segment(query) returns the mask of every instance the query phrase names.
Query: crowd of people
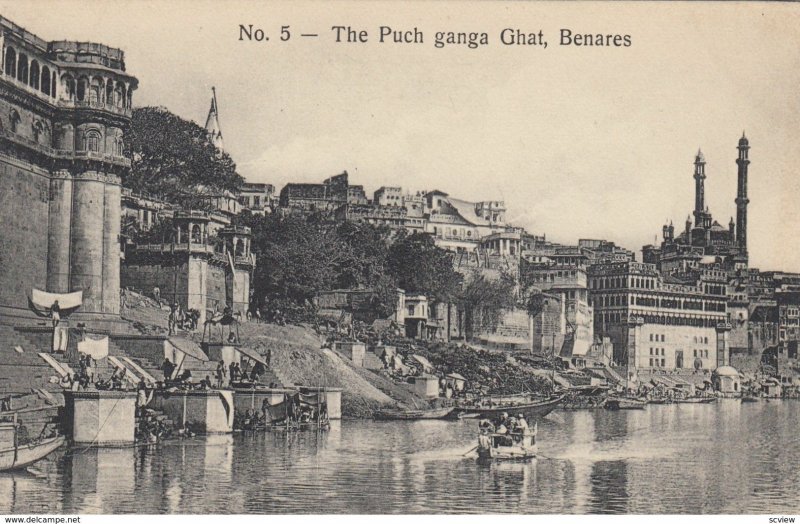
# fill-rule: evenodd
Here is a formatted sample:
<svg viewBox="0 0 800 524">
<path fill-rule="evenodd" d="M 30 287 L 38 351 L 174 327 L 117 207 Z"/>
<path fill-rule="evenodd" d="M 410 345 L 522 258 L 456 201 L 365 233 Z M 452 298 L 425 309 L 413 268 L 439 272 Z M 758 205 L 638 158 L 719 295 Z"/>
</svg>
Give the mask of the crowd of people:
<svg viewBox="0 0 800 524">
<path fill-rule="evenodd" d="M 531 433 L 536 434 L 539 426 L 535 423 L 532 429 L 522 413 L 509 416 L 509 412 L 503 412 L 495 419 L 482 419 L 479 424 L 480 432 L 488 435 L 489 433 L 502 435 L 509 434 L 522 434 Z"/>
<path fill-rule="evenodd" d="M 317 405 L 301 401 L 299 394 L 285 394 L 282 402 L 272 406 L 267 399 L 262 400 L 261 410 L 248 409 L 244 412 L 236 412 L 234 419 L 234 429 L 247 430 L 262 430 L 271 425 L 285 427 L 292 429 L 298 429 L 309 425 L 326 426 L 328 422 L 327 405 L 323 402 Z"/>
</svg>

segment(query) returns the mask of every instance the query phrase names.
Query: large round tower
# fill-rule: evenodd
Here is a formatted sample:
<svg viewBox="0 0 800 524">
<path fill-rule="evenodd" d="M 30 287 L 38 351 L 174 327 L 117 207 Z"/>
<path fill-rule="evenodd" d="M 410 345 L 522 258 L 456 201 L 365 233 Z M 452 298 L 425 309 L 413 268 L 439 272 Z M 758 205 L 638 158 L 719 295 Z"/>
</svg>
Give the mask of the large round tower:
<svg viewBox="0 0 800 524">
<path fill-rule="evenodd" d="M 48 44 L 48 54 L 59 64 L 56 91 L 58 110 L 53 121 L 55 144 L 64 167 L 71 175 L 71 205 L 65 204 L 66 192 L 63 182 L 55 178 L 51 182 L 51 189 L 62 198 L 51 202 L 51 207 L 57 207 L 58 223 L 51 224 L 52 240 L 48 257 L 49 267 L 59 268 L 58 273 L 62 273 L 65 259 L 69 259 L 68 291 L 83 290 L 84 302 L 81 313 L 119 314 L 121 180 L 130 170 L 130 161 L 124 155 L 124 138 L 130 126 L 132 94 L 137 85 L 137 80 L 125 72 L 123 51 L 100 44 L 65 41 L 56 41 Z M 65 278 L 53 278 L 53 291 L 64 291 Z M 69 241 L 65 242 L 61 235 L 69 229 Z M 66 245 L 69 250 L 68 255 L 62 251 Z M 69 228 L 62 223 L 69 219 Z"/>
<path fill-rule="evenodd" d="M 120 183 L 130 170 L 130 160 L 124 156 L 124 140 L 130 126 L 132 95 L 138 80 L 126 73 L 123 51 L 100 44 L 66 41 L 48 42 L 0 16 L 0 231 L 5 252 L 0 256 L 0 314 L 22 315 L 34 290 L 46 290 L 55 293 L 83 290 L 84 302 L 76 314 L 113 315 L 119 314 L 120 218 Z"/>
</svg>

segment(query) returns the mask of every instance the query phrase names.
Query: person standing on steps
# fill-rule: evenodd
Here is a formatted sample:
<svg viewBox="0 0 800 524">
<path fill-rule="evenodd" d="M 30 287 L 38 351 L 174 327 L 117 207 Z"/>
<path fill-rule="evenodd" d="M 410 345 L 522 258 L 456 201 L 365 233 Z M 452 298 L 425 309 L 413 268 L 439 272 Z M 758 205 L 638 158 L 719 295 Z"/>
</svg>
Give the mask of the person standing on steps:
<svg viewBox="0 0 800 524">
<path fill-rule="evenodd" d="M 226 370 L 225 365 L 223 360 L 220 360 L 216 371 L 217 385 L 218 389 L 223 387 L 226 376 Z"/>
<path fill-rule="evenodd" d="M 60 315 L 60 308 L 58 300 L 55 300 L 50 309 L 50 314 L 53 330 L 53 336 L 52 351 L 53 353 L 62 352 L 65 345 L 62 340 L 63 333 L 59 325 L 61 320 Z"/>
</svg>

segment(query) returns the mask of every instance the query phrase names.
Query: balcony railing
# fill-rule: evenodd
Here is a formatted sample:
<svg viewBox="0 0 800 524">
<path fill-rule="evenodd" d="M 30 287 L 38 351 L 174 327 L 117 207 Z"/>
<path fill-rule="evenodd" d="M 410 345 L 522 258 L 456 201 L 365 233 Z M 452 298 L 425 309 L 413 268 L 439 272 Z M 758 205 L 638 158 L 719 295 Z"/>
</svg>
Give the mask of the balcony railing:
<svg viewBox="0 0 800 524">
<path fill-rule="evenodd" d="M 214 245 L 199 243 L 189 243 L 183 242 L 181 243 L 168 243 L 146 244 L 141 244 L 136 247 L 136 251 L 159 253 L 179 253 L 202 254 L 214 254 Z"/>
<path fill-rule="evenodd" d="M 39 143 L 32 139 L 5 129 L 0 129 L 0 136 L 16 144 L 36 151 L 52 158 L 69 160 L 76 159 L 85 159 L 96 160 L 130 168 L 131 162 L 130 158 L 93 151 L 73 151 L 57 149 L 47 145 Z"/>
<path fill-rule="evenodd" d="M 88 108 L 101 110 L 111 112 L 120 115 L 128 117 L 132 116 L 132 108 L 105 103 L 101 101 L 87 100 L 82 101 L 74 100 L 65 100 L 61 99 L 57 101 L 59 107 L 73 109 L 83 109 Z"/>
</svg>

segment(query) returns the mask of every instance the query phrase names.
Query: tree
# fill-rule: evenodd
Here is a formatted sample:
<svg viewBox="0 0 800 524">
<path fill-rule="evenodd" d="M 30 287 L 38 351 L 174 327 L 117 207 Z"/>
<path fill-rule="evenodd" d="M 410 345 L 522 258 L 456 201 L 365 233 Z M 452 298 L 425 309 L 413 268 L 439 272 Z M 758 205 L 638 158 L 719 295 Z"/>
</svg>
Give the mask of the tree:
<svg viewBox="0 0 800 524">
<path fill-rule="evenodd" d="M 428 235 L 415 232 L 410 235 L 401 233 L 389 249 L 387 266 L 390 274 L 395 280 L 400 288 L 409 293 L 423 293 L 433 302 L 451 302 L 460 288 L 463 277 L 453 269 L 452 254 L 436 246 L 432 238 Z"/>
<path fill-rule="evenodd" d="M 323 224 L 301 216 L 255 215 L 245 215 L 240 220 L 252 230 L 252 248 L 258 259 L 253 280 L 257 302 L 262 303 L 264 299 L 286 301 L 301 305 L 312 299 L 318 291 L 330 289 L 336 278 L 336 266 L 343 256 L 337 240 Z"/>
<path fill-rule="evenodd" d="M 208 196 L 228 191 L 237 192 L 244 179 L 237 174 L 235 164 L 228 154 L 216 148 L 210 141 L 205 129 L 193 122 L 185 120 L 161 107 L 144 107 L 133 110 L 129 147 L 132 158 L 131 174 L 123 180 L 124 186 L 138 192 L 149 193 L 182 205 L 195 208 L 209 205 Z"/>
<path fill-rule="evenodd" d="M 515 283 L 512 277 L 504 273 L 497 279 L 488 278 L 485 273 L 475 269 L 470 275 L 457 295 L 457 301 L 459 308 L 464 314 L 464 321 L 465 335 L 468 340 L 472 338 L 474 328 L 478 328 L 482 330 L 495 329 L 499 323 L 503 311 L 512 308 L 515 304 Z"/>
</svg>

